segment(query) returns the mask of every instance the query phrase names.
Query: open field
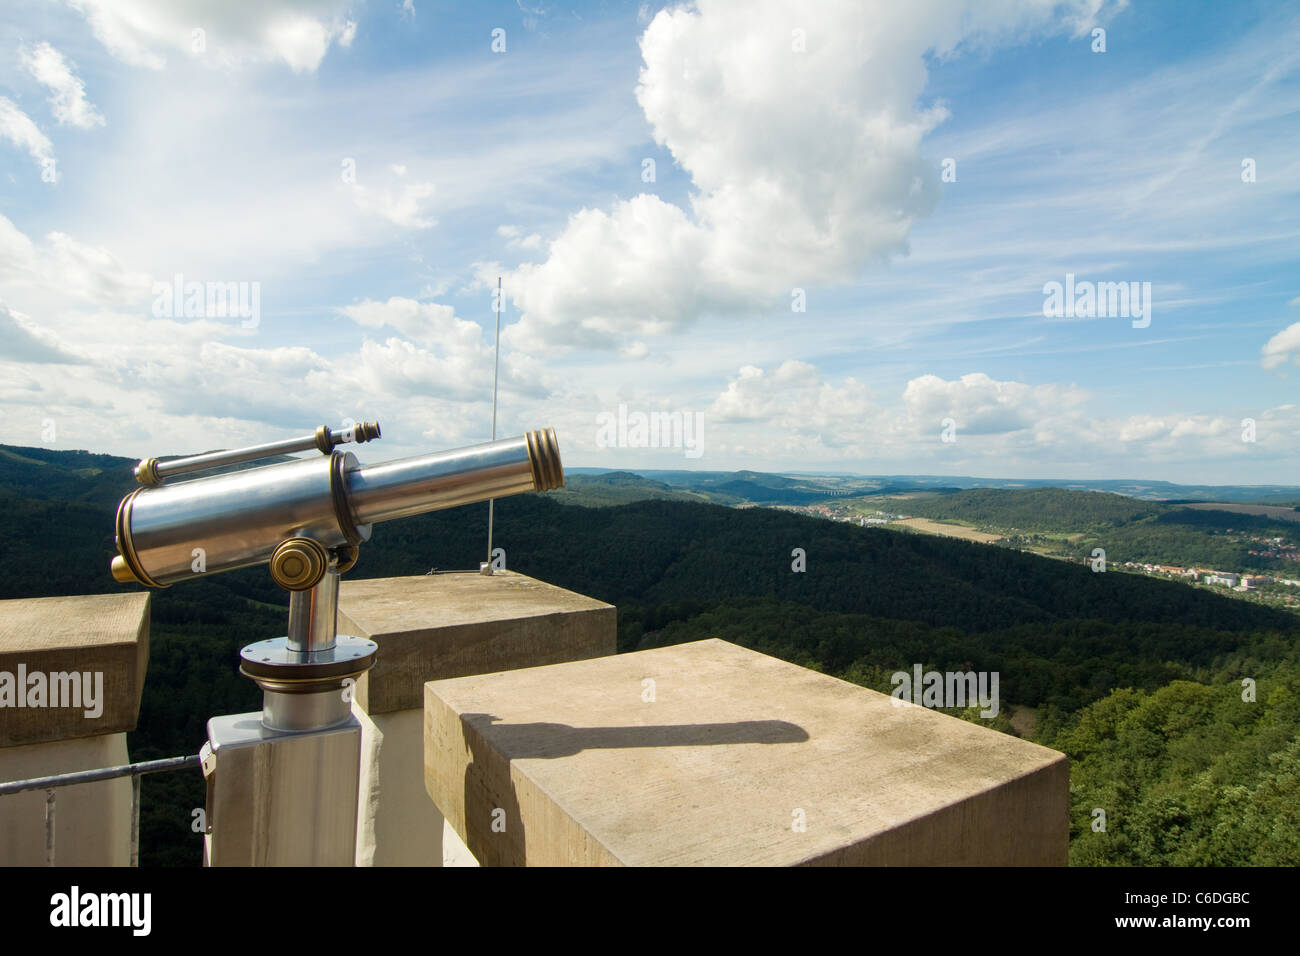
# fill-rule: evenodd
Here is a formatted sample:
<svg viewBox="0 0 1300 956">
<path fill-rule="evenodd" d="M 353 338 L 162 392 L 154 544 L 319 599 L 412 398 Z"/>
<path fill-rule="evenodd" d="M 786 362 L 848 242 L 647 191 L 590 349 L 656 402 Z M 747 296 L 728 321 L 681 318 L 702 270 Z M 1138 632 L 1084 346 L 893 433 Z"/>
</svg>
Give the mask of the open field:
<svg viewBox="0 0 1300 956">
<path fill-rule="evenodd" d="M 981 531 L 960 525 L 944 523 L 924 518 L 914 517 L 894 521 L 889 524 L 893 526 L 903 525 L 918 531 L 983 543 L 988 543 L 1000 540 L 1002 536 Z"/>
</svg>

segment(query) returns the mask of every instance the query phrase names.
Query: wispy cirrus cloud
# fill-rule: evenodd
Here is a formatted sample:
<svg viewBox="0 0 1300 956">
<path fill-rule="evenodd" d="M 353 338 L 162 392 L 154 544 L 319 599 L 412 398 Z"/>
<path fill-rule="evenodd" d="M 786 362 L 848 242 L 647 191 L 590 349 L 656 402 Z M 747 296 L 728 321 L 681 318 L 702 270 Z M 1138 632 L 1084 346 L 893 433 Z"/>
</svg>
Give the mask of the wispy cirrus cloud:
<svg viewBox="0 0 1300 956">
<path fill-rule="evenodd" d="M 1273 336 L 1264 346 L 1261 351 L 1262 356 L 1261 363 L 1265 369 L 1273 369 L 1281 367 L 1291 361 L 1300 364 L 1300 322 L 1296 322 Z"/>
<path fill-rule="evenodd" d="M 53 147 L 51 142 L 40 130 L 32 119 L 8 97 L 0 96 L 0 137 L 16 147 L 27 152 L 39 164 L 45 166 L 53 157 Z"/>
<path fill-rule="evenodd" d="M 84 83 L 75 73 L 73 68 L 59 51 L 45 41 L 32 46 L 21 46 L 19 52 L 19 60 L 32 77 L 51 91 L 49 100 L 54 117 L 60 125 L 69 125 L 83 129 L 88 129 L 105 124 L 105 118 L 87 98 Z"/>
<path fill-rule="evenodd" d="M 299 73 L 316 71 L 332 45 L 350 46 L 357 30 L 356 21 L 349 16 L 352 0 L 231 0 L 217 4 L 202 0 L 64 0 L 69 6 L 83 15 L 98 40 L 114 57 L 130 65 L 160 70 L 166 65 L 168 55 L 177 54 L 206 59 L 224 67 L 236 67 L 255 62 L 280 61 Z"/>
</svg>

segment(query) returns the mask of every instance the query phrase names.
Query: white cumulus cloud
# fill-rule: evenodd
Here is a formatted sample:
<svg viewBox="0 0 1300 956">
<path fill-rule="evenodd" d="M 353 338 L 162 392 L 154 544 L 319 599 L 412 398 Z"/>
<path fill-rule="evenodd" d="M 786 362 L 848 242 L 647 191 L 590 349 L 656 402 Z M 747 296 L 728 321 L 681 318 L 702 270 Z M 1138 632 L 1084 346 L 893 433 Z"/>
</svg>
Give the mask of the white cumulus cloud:
<svg viewBox="0 0 1300 956">
<path fill-rule="evenodd" d="M 817 367 L 802 361 L 788 359 L 770 373 L 755 366 L 743 366 L 706 412 L 706 421 L 713 425 L 759 425 L 760 431 L 774 433 L 780 440 L 805 449 L 811 446 L 844 454 L 862 455 L 865 450 L 866 425 L 878 415 L 866 386 L 850 377 L 837 386 L 824 380 Z"/>
<path fill-rule="evenodd" d="M 527 347 L 619 347 L 623 338 L 680 328 L 705 311 L 773 307 L 795 287 L 851 282 L 873 264 L 907 251 L 911 225 L 934 210 L 940 189 L 936 168 L 921 156 L 922 138 L 948 115 L 942 103 L 923 104 L 927 54 L 950 55 L 961 43 L 988 44 L 1038 30 L 1080 30 L 1093 20 L 1102 0 L 981 3 L 974 0 L 824 0 L 820 2 L 700 0 L 657 13 L 640 39 L 644 63 L 636 93 L 656 142 L 668 149 L 694 185 L 689 211 L 648 193 L 617 202 L 608 210 L 584 209 L 573 215 L 544 262 L 524 264 L 510 277 L 523 318 L 508 331 L 512 341 Z"/>
<path fill-rule="evenodd" d="M 960 435 L 995 435 L 1039 428 L 1046 420 L 1057 419 L 1084 401 L 1087 394 L 1073 386 L 1035 385 L 1012 381 L 998 381 L 983 373 L 971 373 L 950 381 L 934 375 L 924 375 L 909 381 L 903 392 L 903 402 L 909 419 L 924 431 L 938 431 L 943 418 L 953 418 Z"/>
</svg>

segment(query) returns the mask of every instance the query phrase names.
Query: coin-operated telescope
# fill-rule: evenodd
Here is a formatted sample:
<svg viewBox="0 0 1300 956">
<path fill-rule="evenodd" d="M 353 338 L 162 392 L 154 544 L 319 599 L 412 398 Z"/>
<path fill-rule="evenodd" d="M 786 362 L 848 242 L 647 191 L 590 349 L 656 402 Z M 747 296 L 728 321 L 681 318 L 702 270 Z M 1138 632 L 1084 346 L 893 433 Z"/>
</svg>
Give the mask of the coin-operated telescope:
<svg viewBox="0 0 1300 956">
<path fill-rule="evenodd" d="M 337 429 L 324 426 L 301 438 L 162 462 L 147 457 L 133 470 L 140 486 L 122 500 L 115 519 L 118 554 L 110 564 L 115 580 L 160 588 L 207 574 L 266 563 L 276 584 L 291 592 L 287 636 L 252 643 L 241 650 L 241 670 L 264 690 L 262 723 L 271 730 L 298 731 L 328 727 L 349 718 L 349 695 L 339 692 L 371 666 L 378 646 L 370 640 L 336 634 L 339 576 L 352 568 L 375 523 L 530 491 L 541 492 L 564 486 L 564 476 L 554 429 L 531 431 L 520 437 L 366 466 L 338 445 L 380 438 L 378 422 Z M 178 481 L 177 476 L 313 449 L 321 455 Z"/>
</svg>

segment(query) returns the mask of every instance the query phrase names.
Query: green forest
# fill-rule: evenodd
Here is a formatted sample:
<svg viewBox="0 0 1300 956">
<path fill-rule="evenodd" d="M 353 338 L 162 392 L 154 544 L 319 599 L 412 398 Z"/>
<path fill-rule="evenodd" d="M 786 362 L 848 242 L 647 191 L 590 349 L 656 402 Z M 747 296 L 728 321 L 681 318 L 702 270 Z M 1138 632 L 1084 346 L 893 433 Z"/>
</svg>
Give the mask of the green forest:
<svg viewBox="0 0 1300 956">
<path fill-rule="evenodd" d="M 919 663 L 927 669 L 999 671 L 1004 712 L 989 724 L 1006 733 L 1022 732 L 1071 756 L 1072 862 L 1081 865 L 1294 865 L 1299 863 L 1300 751 L 1300 618 L 1281 610 L 1235 601 L 1176 582 L 1106 573 L 1005 548 L 828 521 L 783 511 L 661 499 L 595 508 L 561 504 L 550 496 L 524 495 L 496 503 L 496 545 L 506 550 L 508 568 L 617 605 L 620 652 L 716 636 L 887 693 L 891 672 Z M 259 709 L 259 691 L 236 670 L 239 646 L 284 632 L 286 600 L 262 567 L 174 586 L 152 596 L 151 656 L 139 726 L 129 739 L 133 760 L 198 752 L 210 716 Z M 126 459 L 0 447 L 0 504 L 13 518 L 11 535 L 0 540 L 0 598 L 119 591 L 109 574 L 115 503 L 132 485 Z M 471 506 L 378 525 L 352 576 L 375 577 L 478 567 L 486 535 L 487 506 Z M 174 772 L 145 779 L 141 845 L 144 865 L 197 865 L 202 841 L 190 828 L 191 810 L 204 804 L 200 775 Z M 1146 502 L 1098 500 L 1092 522 L 1156 522 L 1168 512 Z M 1014 729 L 1008 714 L 1022 708 L 1036 717 L 1029 731 Z M 793 548 L 805 549 L 806 572 L 792 571 Z"/>
</svg>

